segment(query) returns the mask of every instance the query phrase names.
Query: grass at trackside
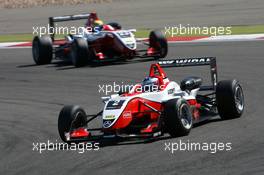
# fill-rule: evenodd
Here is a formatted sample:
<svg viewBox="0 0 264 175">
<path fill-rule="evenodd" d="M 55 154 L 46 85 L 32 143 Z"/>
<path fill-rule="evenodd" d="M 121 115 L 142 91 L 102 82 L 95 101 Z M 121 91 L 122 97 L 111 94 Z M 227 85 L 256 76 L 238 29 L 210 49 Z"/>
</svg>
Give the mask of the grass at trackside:
<svg viewBox="0 0 264 175">
<path fill-rule="evenodd" d="M 231 26 L 231 31 L 232 31 L 231 35 L 248 34 L 257 34 L 264 33 L 264 25 L 251 25 L 249 26 L 245 25 L 243 26 Z M 150 30 L 144 29 L 140 30 L 139 29 L 139 33 L 138 31 L 136 35 L 138 37 L 148 37 L 149 33 L 152 30 L 148 29 Z M 176 35 L 179 36 L 207 36 L 205 35 Z M 167 37 L 171 37 L 169 36 L 167 35 Z"/>
<path fill-rule="evenodd" d="M 264 25 L 252 25 L 248 26 L 232 26 L 231 32 L 232 30 L 232 35 L 241 34 L 251 34 L 264 33 Z M 28 41 L 32 41 L 33 37 L 33 35 L 31 34 L 7 34 L 3 35 L 0 35 L 0 43 L 3 42 L 13 42 Z M 152 30 L 148 29 L 138 29 L 136 33 L 136 37 L 141 38 L 148 37 L 149 33 Z M 190 36 L 199 36 L 197 35 L 187 35 Z M 63 38 L 63 36 L 59 36 L 58 38 Z M 180 36 L 187 36 L 185 35 L 177 35 Z"/>
<path fill-rule="evenodd" d="M 27 41 L 31 41 L 33 37 L 32 34 L 3 34 L 5 35 L 0 35 L 0 43 L 3 42 L 14 42 Z"/>
<path fill-rule="evenodd" d="M 250 26 L 232 26 L 232 35 L 241 34 L 253 34 L 264 33 L 264 25 L 252 25 Z"/>
</svg>

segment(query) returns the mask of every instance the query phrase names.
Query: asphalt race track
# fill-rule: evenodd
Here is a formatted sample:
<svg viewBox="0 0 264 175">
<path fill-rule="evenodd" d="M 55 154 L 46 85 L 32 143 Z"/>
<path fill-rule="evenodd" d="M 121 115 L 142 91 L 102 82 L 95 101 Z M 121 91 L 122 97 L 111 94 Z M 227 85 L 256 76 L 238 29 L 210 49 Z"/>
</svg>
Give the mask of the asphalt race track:
<svg viewBox="0 0 264 175">
<path fill-rule="evenodd" d="M 99 97 L 105 95 L 98 92 L 98 85 L 106 84 L 121 83 L 133 83 L 141 81 L 147 74 L 150 65 L 154 61 L 142 62 L 133 61 L 125 64 L 118 64 L 96 67 L 73 68 L 72 66 L 62 62 L 41 66 L 34 66 L 30 49 L 8 49 L 0 50 L 0 151 L 0 174 L 104 174 L 240 174 L 262 174 L 264 170 L 264 141 L 263 137 L 264 129 L 263 106 L 264 100 L 263 87 L 264 89 L 263 53 L 264 41 L 257 42 L 227 42 L 203 44 L 199 43 L 193 44 L 170 44 L 169 58 L 200 56 L 217 56 L 219 79 L 230 79 L 234 77 L 240 81 L 244 89 L 246 104 L 246 110 L 241 118 L 227 121 L 215 120 L 206 124 L 193 128 L 189 136 L 178 138 L 165 138 L 151 143 L 125 144 L 100 148 L 99 151 L 87 151 L 81 154 L 76 151 L 45 151 L 41 154 L 33 149 L 32 143 L 52 141 L 60 142 L 57 130 L 57 118 L 60 110 L 64 104 L 79 104 L 84 107 L 87 113 L 92 114 L 98 111 L 103 106 Z M 214 154 L 204 151 L 175 151 L 173 155 L 168 151 L 164 151 L 166 142 L 180 142 L 186 142 L 232 142 L 232 151 L 221 151 Z M 170 78 L 180 80 L 187 74 L 191 75 L 196 74 L 197 69 L 190 69 L 180 68 L 174 76 L 174 69 L 169 69 Z M 206 77 L 207 69 L 201 69 L 201 74 Z M 97 121 L 94 126 L 101 122 Z"/>
</svg>

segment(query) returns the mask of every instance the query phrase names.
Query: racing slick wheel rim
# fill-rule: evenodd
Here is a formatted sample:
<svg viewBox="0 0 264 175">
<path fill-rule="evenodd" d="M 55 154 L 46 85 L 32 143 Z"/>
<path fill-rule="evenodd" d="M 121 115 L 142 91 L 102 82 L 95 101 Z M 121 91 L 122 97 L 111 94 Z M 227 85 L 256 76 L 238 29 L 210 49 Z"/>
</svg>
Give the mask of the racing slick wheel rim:
<svg viewBox="0 0 264 175">
<path fill-rule="evenodd" d="M 186 129 L 190 129 L 192 126 L 192 116 L 188 107 L 186 104 L 182 104 L 184 105 L 181 105 L 179 113 L 180 119 L 182 124 Z"/>
<path fill-rule="evenodd" d="M 239 112 L 241 113 L 243 111 L 244 107 L 244 97 L 243 92 L 241 86 L 237 85 L 239 86 L 236 86 L 235 91 L 235 101 L 236 107 L 238 111 Z"/>
<path fill-rule="evenodd" d="M 157 43 L 156 41 L 156 46 L 160 56 L 164 55 L 165 54 L 165 50 L 158 41 Z"/>
<path fill-rule="evenodd" d="M 73 43 L 71 55 L 73 64 L 76 64 L 76 61 L 77 57 L 76 59 L 77 55 L 77 50 L 76 45 L 77 44 Z"/>
<path fill-rule="evenodd" d="M 71 124 L 70 129 L 69 131 L 73 131 L 74 130 L 85 126 L 86 124 L 86 122 L 85 117 L 83 113 L 79 111 L 79 112 L 76 113 L 74 119 Z"/>
</svg>

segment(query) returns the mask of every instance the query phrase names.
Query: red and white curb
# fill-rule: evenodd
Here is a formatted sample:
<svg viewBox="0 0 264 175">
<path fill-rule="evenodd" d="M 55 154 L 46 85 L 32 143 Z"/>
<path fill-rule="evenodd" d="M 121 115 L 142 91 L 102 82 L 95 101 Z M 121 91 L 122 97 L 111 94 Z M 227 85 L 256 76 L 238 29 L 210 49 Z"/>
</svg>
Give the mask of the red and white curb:
<svg viewBox="0 0 264 175">
<path fill-rule="evenodd" d="M 251 41 L 264 40 L 264 33 L 262 34 L 256 34 L 238 35 L 231 35 L 213 36 L 208 37 L 204 36 L 198 36 L 192 37 L 194 36 L 186 37 L 180 37 L 182 36 L 176 37 L 172 37 L 168 38 L 168 42 L 171 43 L 187 43 L 206 42 L 220 42 L 239 41 Z M 31 42 L 7 42 L 5 43 L 0 43 L 0 49 L 15 48 L 31 48 L 32 45 Z M 142 38 L 138 40 L 147 40 L 146 38 Z"/>
<path fill-rule="evenodd" d="M 7 48 L 28 48 L 26 47 L 31 48 L 31 42 L 3 42 L 5 43 L 0 43 L 0 49 Z"/>
</svg>

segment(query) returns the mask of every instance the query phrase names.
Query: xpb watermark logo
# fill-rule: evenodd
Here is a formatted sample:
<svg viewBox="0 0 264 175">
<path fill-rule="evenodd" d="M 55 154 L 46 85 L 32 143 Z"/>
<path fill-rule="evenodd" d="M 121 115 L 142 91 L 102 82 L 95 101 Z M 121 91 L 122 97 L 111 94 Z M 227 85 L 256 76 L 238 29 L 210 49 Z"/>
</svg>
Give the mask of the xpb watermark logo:
<svg viewBox="0 0 264 175">
<path fill-rule="evenodd" d="M 46 152 L 63 151 L 76 151 L 81 154 L 86 152 L 89 151 L 97 151 L 100 149 L 99 145 L 100 144 L 96 142 L 94 143 L 88 143 L 90 142 L 84 143 L 86 142 L 80 143 L 73 143 L 69 144 L 67 143 L 57 142 L 57 140 L 54 142 L 47 140 L 47 142 L 33 142 L 32 145 L 32 151 L 40 153 L 40 154 Z"/>
<path fill-rule="evenodd" d="M 209 26 L 211 27 L 205 26 L 202 27 L 198 26 L 193 26 L 189 24 L 185 25 L 179 24 L 180 25 L 170 26 L 165 26 L 164 31 L 165 29 L 165 35 L 170 36 L 168 37 L 173 37 L 181 35 L 182 36 L 194 36 L 192 35 L 201 36 L 208 36 L 227 35 L 231 35 L 232 33 L 232 27 L 227 27 L 221 26 L 215 27 L 217 26 Z"/>
<path fill-rule="evenodd" d="M 190 140 L 188 140 L 185 142 L 184 142 L 181 140 L 177 141 L 179 142 L 165 142 L 164 145 L 164 151 L 168 152 L 172 154 L 173 154 L 179 151 L 203 151 L 208 152 L 213 154 L 218 152 L 221 151 L 231 151 L 232 149 L 232 143 L 230 142 L 225 143 L 223 142 L 209 142 L 211 143 L 203 142 L 190 142 Z"/>
</svg>

